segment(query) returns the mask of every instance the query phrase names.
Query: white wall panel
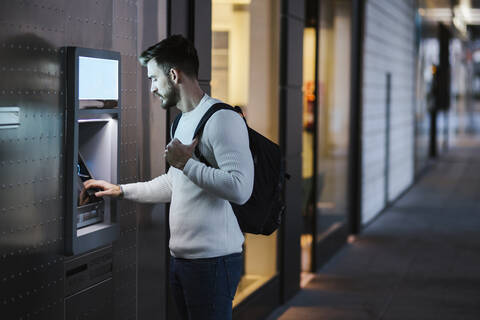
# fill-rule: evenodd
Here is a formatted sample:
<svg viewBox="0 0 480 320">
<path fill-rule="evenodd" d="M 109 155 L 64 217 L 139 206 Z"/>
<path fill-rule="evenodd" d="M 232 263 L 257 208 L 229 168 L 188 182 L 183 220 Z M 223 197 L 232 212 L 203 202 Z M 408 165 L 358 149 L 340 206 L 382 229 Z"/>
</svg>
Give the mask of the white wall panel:
<svg viewBox="0 0 480 320">
<path fill-rule="evenodd" d="M 385 190 L 388 180 L 388 200 L 390 201 L 398 197 L 413 182 L 414 168 L 413 148 L 414 144 L 413 127 L 413 110 L 415 82 L 415 49 L 414 45 L 415 31 L 414 19 L 415 15 L 414 0 L 368 0 L 366 5 L 363 74 L 363 126 L 362 130 L 363 138 L 362 154 L 363 166 L 362 182 L 363 188 L 362 201 L 362 222 L 366 223 L 376 216 L 386 205 Z M 391 73 L 390 108 L 390 121 L 387 125 L 387 73 Z M 386 165 L 387 153 L 387 128 L 389 128 L 389 161 Z"/>
</svg>

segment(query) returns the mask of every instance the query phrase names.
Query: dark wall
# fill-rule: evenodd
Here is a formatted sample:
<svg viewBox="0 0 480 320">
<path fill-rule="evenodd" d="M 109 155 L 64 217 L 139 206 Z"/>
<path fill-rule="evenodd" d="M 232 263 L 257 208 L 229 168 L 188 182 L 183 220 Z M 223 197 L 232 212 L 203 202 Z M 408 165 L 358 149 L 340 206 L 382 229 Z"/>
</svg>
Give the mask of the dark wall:
<svg viewBox="0 0 480 320">
<path fill-rule="evenodd" d="M 64 46 L 77 46 L 118 51 L 121 53 L 121 77 L 122 121 L 119 170 L 121 183 L 137 181 L 137 94 L 136 90 L 137 64 L 137 7 L 134 1 L 117 0 L 97 1 L 91 0 L 75 1 L 48 0 L 44 1 L 0 1 L 0 106 L 20 106 L 20 127 L 13 129 L 0 129 L 0 307 L 2 319 L 36 318 L 41 319 L 64 319 L 63 235 L 64 207 L 65 98 L 64 77 Z M 120 201 L 118 217 L 121 228 L 120 237 L 113 245 L 113 267 L 114 319 L 136 319 L 136 274 L 137 270 L 136 239 L 136 205 Z"/>
<path fill-rule="evenodd" d="M 162 319 L 166 317 L 167 274 L 166 257 L 168 253 L 168 242 L 167 233 L 168 223 L 166 215 L 166 204 L 159 203 L 154 205 L 138 205 L 137 224 L 137 257 L 138 263 L 137 286 L 138 320 Z M 148 181 L 165 172 L 165 165 L 163 153 L 166 143 L 166 113 L 160 106 L 159 101 L 150 94 L 150 82 L 147 77 L 147 69 L 138 65 L 137 81 L 138 91 L 137 125 L 138 141 L 139 181 Z M 141 0 L 137 2 L 138 14 L 138 54 L 152 45 L 159 42 L 166 36 L 167 0 Z"/>
<path fill-rule="evenodd" d="M 286 212 L 281 231 L 280 267 L 282 288 L 281 293 L 281 299 L 282 303 L 289 299 L 299 290 L 300 280 L 300 250 L 302 182 L 301 162 L 302 142 L 302 80 L 303 46 L 303 31 L 305 24 L 304 18 L 305 12 L 303 1 L 283 0 L 281 10 L 280 79 L 280 144 L 284 153 L 287 171 L 291 176 L 286 185 L 285 195 L 286 205 Z"/>
<path fill-rule="evenodd" d="M 450 107 L 450 93 L 451 77 L 450 54 L 450 45 L 451 33 L 448 28 L 448 27 L 443 24 L 439 24 L 439 31 L 438 35 L 440 51 L 439 52 L 439 58 L 438 75 L 439 79 L 438 96 L 436 100 L 437 104 L 437 108 L 440 110 L 448 110 Z"/>
<path fill-rule="evenodd" d="M 211 1 L 197 0 L 168 0 L 168 35 L 182 34 L 193 42 L 197 51 L 199 59 L 199 71 L 198 80 L 201 87 L 207 94 L 210 94 L 211 66 Z M 167 290 L 167 319 L 178 319 L 178 315 L 171 294 L 168 294 L 168 287 Z M 170 125 L 175 117 L 180 111 L 177 109 L 169 109 L 167 112 L 167 140 L 170 140 L 169 135 Z M 168 250 L 166 254 L 167 270 L 170 256 Z"/>
</svg>

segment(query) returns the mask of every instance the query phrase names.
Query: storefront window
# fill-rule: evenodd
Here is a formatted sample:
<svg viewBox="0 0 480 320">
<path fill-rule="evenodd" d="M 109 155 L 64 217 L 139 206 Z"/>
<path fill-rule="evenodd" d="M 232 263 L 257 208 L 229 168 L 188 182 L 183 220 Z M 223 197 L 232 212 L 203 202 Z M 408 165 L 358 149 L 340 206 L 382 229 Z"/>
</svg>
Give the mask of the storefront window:
<svg viewBox="0 0 480 320">
<path fill-rule="evenodd" d="M 430 110 L 433 105 L 433 80 L 439 61 L 438 57 L 439 53 L 439 47 L 437 37 L 424 37 L 423 35 L 419 42 L 417 68 L 417 78 L 415 114 L 415 124 L 416 128 L 415 143 L 415 166 L 416 174 L 420 174 L 424 170 L 427 165 L 429 157 L 430 133 Z M 425 34 L 431 30 L 426 28 Z"/>
<path fill-rule="evenodd" d="M 312 271 L 313 261 L 312 262 L 313 250 L 314 218 L 315 210 L 314 188 L 315 182 L 314 168 L 315 154 L 315 147 L 314 143 L 315 135 L 315 116 L 316 94 L 315 90 L 316 50 L 316 28 L 313 26 L 308 26 L 304 29 L 303 42 L 303 116 L 302 145 L 302 220 L 301 251 L 301 268 L 302 272 L 301 281 L 302 286 L 309 277 L 308 273 Z"/>
<path fill-rule="evenodd" d="M 278 143 L 278 61 L 279 9 L 278 0 L 212 0 L 212 67 L 211 96 L 222 100 L 232 105 L 239 105 L 243 110 L 249 126 Z M 269 236 L 258 236 L 246 233 L 244 249 L 245 263 L 244 274 L 238 288 L 234 303 L 236 305 L 274 276 L 277 272 L 277 232 Z"/>
<path fill-rule="evenodd" d="M 348 157 L 349 140 L 350 78 L 351 30 L 351 2 L 344 0 L 327 0 L 320 2 L 319 40 L 318 91 L 318 124 L 317 128 L 318 142 L 317 147 L 316 216 L 316 225 L 317 241 L 321 241 L 325 234 L 342 225 L 346 220 L 347 209 Z"/>
</svg>

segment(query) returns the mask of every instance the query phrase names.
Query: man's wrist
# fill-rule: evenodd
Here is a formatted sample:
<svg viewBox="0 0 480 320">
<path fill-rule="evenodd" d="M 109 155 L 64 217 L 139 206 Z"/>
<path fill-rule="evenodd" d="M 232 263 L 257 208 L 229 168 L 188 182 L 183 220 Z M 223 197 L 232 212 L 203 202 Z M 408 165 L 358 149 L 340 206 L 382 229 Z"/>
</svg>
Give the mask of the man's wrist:
<svg viewBox="0 0 480 320">
<path fill-rule="evenodd" d="M 192 157 L 188 159 L 184 166 L 182 170 L 185 174 L 189 171 L 194 162 L 194 161 L 193 157 Z"/>
<path fill-rule="evenodd" d="M 187 158 L 183 163 L 183 165 L 179 166 L 178 170 L 179 168 L 182 172 L 183 171 L 186 165 L 191 158 L 191 157 Z"/>
<path fill-rule="evenodd" d="M 124 197 L 124 191 L 121 185 L 118 185 L 119 193 L 118 197 L 119 199 L 123 199 Z"/>
</svg>

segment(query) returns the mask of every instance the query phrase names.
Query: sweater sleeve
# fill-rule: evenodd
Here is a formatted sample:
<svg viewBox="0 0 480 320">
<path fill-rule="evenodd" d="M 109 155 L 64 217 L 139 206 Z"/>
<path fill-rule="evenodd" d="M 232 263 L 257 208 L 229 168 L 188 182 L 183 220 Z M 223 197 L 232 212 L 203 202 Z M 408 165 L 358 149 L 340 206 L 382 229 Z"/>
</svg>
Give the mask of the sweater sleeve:
<svg viewBox="0 0 480 320">
<path fill-rule="evenodd" d="M 123 191 L 123 195 L 124 199 L 130 200 L 143 203 L 149 203 L 170 202 L 172 193 L 172 184 L 171 169 L 169 169 L 167 173 L 146 182 L 142 182 L 120 185 Z"/>
<path fill-rule="evenodd" d="M 254 169 L 252 155 L 249 146 L 248 130 L 242 117 L 232 111 L 226 110 L 222 110 L 216 112 L 210 119 L 205 126 L 202 139 L 206 139 L 209 144 L 211 145 L 218 168 L 209 167 L 197 160 L 190 158 L 187 162 L 183 170 L 184 174 L 194 183 L 203 189 L 219 197 L 237 204 L 244 204 L 250 197 L 253 189 L 254 175 Z"/>
</svg>

